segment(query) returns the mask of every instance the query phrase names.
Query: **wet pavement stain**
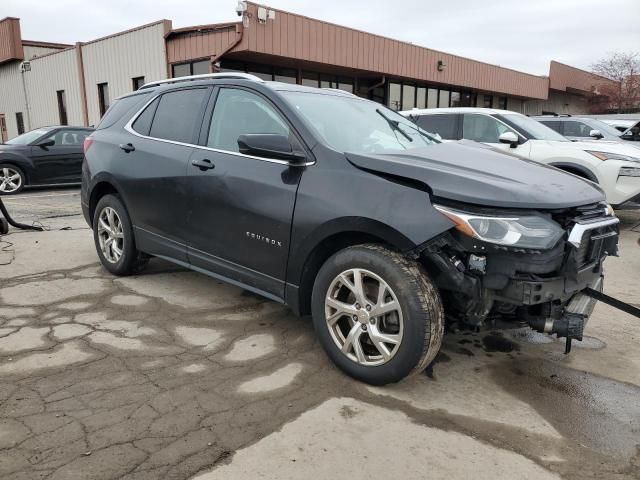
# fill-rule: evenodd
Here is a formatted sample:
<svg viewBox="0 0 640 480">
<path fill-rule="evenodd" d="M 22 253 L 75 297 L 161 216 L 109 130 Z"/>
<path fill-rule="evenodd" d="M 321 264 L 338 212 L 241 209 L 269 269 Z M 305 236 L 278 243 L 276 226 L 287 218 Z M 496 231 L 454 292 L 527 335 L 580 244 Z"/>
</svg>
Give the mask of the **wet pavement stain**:
<svg viewBox="0 0 640 480">
<path fill-rule="evenodd" d="M 499 352 L 508 353 L 519 350 L 520 346 L 516 343 L 510 339 L 506 338 L 502 332 L 491 332 L 482 338 L 483 347 L 486 352 Z"/>
</svg>

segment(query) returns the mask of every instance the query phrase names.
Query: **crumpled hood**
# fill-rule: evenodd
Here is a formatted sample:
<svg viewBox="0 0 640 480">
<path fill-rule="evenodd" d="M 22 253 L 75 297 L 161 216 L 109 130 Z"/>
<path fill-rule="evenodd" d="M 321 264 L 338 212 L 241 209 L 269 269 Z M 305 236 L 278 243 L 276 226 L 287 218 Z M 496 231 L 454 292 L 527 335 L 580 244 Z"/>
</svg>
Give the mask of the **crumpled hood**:
<svg viewBox="0 0 640 480">
<path fill-rule="evenodd" d="M 357 168 L 420 181 L 426 184 L 436 197 L 483 206 L 510 208 L 522 208 L 553 209 L 577 206 L 606 200 L 598 185 L 554 168 L 498 151 L 489 146 L 464 141 L 453 143 L 444 143 L 394 154 L 358 154 L 346 153 L 347 159 Z"/>
</svg>

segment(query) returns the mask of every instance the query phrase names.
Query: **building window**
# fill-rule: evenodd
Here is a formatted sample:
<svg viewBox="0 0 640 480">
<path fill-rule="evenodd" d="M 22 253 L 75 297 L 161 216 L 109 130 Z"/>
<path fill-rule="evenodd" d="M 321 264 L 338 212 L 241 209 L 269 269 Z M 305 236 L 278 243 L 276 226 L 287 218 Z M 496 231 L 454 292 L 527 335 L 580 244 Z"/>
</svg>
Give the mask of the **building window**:
<svg viewBox="0 0 640 480">
<path fill-rule="evenodd" d="M 438 90 L 434 88 L 429 88 L 428 90 L 427 103 L 427 108 L 437 108 L 438 104 Z"/>
<path fill-rule="evenodd" d="M 438 107 L 440 108 L 444 108 L 449 107 L 450 96 L 450 92 L 445 90 L 440 90 L 439 93 Z"/>
<path fill-rule="evenodd" d="M 484 98 L 483 108 L 493 108 L 493 96 L 491 95 L 486 95 L 485 93 Z"/>
<path fill-rule="evenodd" d="M 304 71 L 302 73 L 302 77 L 301 81 L 302 85 L 307 86 L 319 88 L 319 74 L 314 72 L 310 72 Z"/>
<path fill-rule="evenodd" d="M 415 102 L 416 86 L 404 84 L 402 91 L 402 110 L 409 110 L 415 108 Z"/>
<path fill-rule="evenodd" d="M 68 125 L 67 112 L 66 99 L 65 90 L 60 90 L 56 92 L 57 94 L 57 100 L 59 115 L 59 119 L 60 125 Z"/>
<path fill-rule="evenodd" d="M 109 98 L 108 83 L 102 83 L 97 85 L 98 89 L 98 94 L 99 106 L 100 116 L 102 117 L 107 110 L 108 110 L 110 101 Z"/>
<path fill-rule="evenodd" d="M 400 83 L 390 82 L 389 86 L 388 105 L 390 109 L 395 110 L 401 110 L 402 106 L 401 103 L 402 99 L 401 94 L 402 90 L 402 86 Z"/>
<path fill-rule="evenodd" d="M 338 85 L 337 88 L 351 93 L 354 93 L 354 83 L 353 79 L 346 77 L 339 77 L 338 81 Z"/>
<path fill-rule="evenodd" d="M 501 96 L 498 100 L 498 108 L 500 109 L 507 110 L 507 97 L 505 96 Z"/>
<path fill-rule="evenodd" d="M 132 83 L 133 91 L 136 91 L 142 87 L 145 83 L 145 77 L 143 76 L 139 76 L 141 77 L 136 77 L 132 78 Z"/>
<path fill-rule="evenodd" d="M 209 66 L 211 61 L 207 60 L 201 60 L 199 61 L 191 62 L 187 63 L 177 64 L 172 65 L 172 78 L 187 76 L 206 74 L 210 73 Z"/>
<path fill-rule="evenodd" d="M 17 112 L 16 115 L 16 120 L 18 135 L 25 133 L 25 130 L 23 116 L 22 112 Z"/>
<path fill-rule="evenodd" d="M 451 92 L 450 102 L 450 106 L 453 107 L 460 107 L 461 105 L 461 96 L 460 92 L 456 92 L 455 91 Z"/>
<path fill-rule="evenodd" d="M 426 107 L 427 90 L 426 87 L 419 87 L 417 88 L 416 97 L 416 108 L 422 109 Z"/>
<path fill-rule="evenodd" d="M 297 71 L 294 69 L 275 69 L 274 80 L 279 82 L 295 84 L 297 83 Z"/>
</svg>

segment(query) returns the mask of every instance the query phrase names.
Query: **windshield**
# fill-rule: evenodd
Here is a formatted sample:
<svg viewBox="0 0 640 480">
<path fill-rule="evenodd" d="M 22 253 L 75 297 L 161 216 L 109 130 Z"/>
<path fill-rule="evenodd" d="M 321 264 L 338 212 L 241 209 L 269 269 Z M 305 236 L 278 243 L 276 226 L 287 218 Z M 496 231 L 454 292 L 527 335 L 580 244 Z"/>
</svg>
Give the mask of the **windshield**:
<svg viewBox="0 0 640 480">
<path fill-rule="evenodd" d="M 381 153 L 420 148 L 440 142 L 405 118 L 377 103 L 359 98 L 319 93 L 286 91 L 281 93 L 328 145 L 341 152 L 366 153 Z"/>
<path fill-rule="evenodd" d="M 501 114 L 497 116 L 506 122 L 529 137 L 538 140 L 561 141 L 569 142 L 569 140 L 555 131 L 539 122 L 523 115 L 515 114 Z"/>
<path fill-rule="evenodd" d="M 17 145 L 27 145 L 31 143 L 36 140 L 50 131 L 51 130 L 45 129 L 37 129 L 23 134 L 13 139 L 6 142 L 6 144 Z"/>
</svg>

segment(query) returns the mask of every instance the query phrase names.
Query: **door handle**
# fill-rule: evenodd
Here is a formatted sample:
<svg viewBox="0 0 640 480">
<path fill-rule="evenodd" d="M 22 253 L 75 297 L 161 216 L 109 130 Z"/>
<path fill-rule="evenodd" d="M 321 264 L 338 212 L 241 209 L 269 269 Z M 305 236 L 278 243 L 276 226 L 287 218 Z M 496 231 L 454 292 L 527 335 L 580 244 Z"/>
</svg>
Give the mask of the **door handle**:
<svg viewBox="0 0 640 480">
<path fill-rule="evenodd" d="M 120 148 L 127 153 L 131 152 L 135 150 L 135 147 L 130 143 L 126 144 L 120 144 L 119 147 Z"/>
<path fill-rule="evenodd" d="M 202 171 L 210 170 L 215 168 L 215 165 L 208 159 L 202 159 L 200 160 L 192 160 L 192 165 L 199 168 Z"/>
</svg>

